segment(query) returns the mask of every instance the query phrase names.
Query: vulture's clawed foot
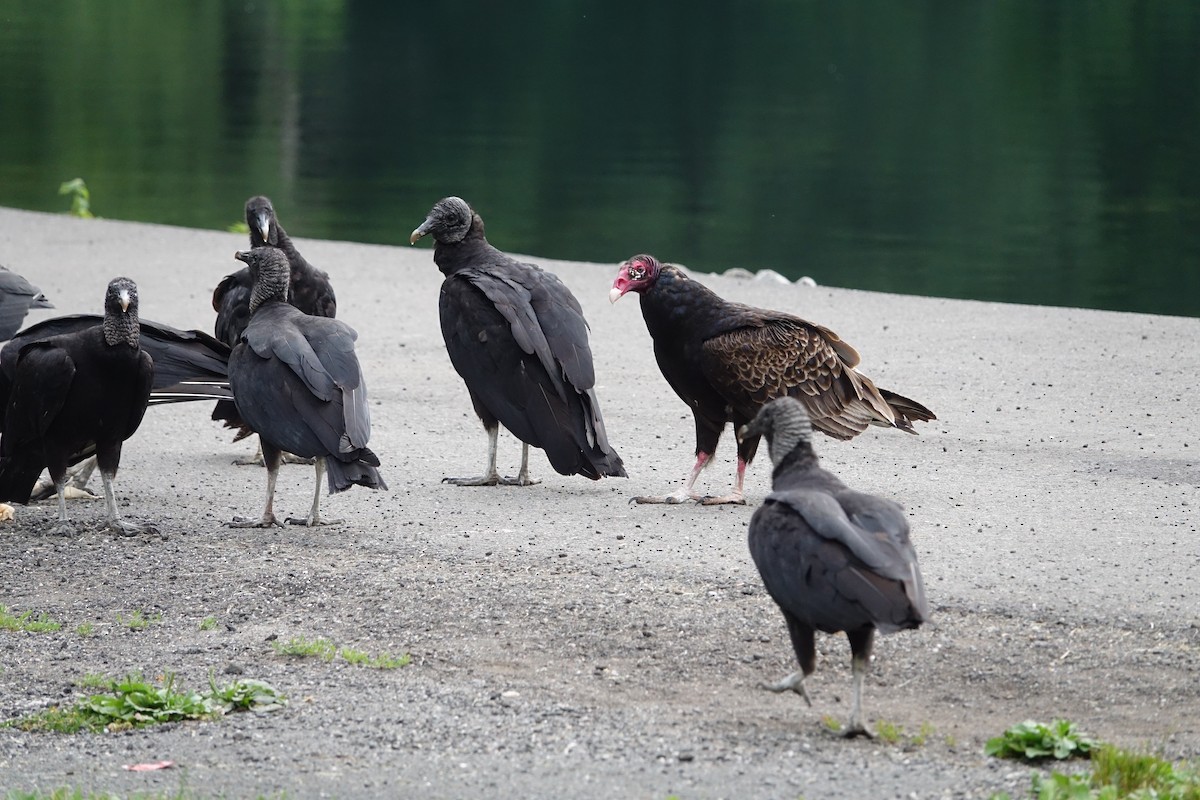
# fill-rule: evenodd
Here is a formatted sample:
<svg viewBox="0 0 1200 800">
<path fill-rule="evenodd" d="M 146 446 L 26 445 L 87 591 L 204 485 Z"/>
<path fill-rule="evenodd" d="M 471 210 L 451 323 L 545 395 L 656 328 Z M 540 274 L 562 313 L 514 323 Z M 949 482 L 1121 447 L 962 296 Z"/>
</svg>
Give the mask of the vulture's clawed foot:
<svg viewBox="0 0 1200 800">
<path fill-rule="evenodd" d="M 501 480 L 500 476 L 495 473 L 472 477 L 444 477 L 440 482 L 458 486 L 494 486 L 499 484 Z"/>
<path fill-rule="evenodd" d="M 259 519 L 255 520 L 238 516 L 229 522 L 225 523 L 225 526 L 233 528 L 262 528 L 283 527 L 282 523 L 279 522 L 273 513 L 266 513 Z"/>
<path fill-rule="evenodd" d="M 644 504 L 680 504 L 692 502 L 698 502 L 702 500 L 700 495 L 690 492 L 686 488 L 681 488 L 675 492 L 662 496 L 636 496 L 631 499 L 629 503 Z"/>
<path fill-rule="evenodd" d="M 303 518 L 295 517 L 287 517 L 285 520 L 288 524 L 308 527 L 331 526 L 342 525 L 346 521 L 342 519 L 327 519 L 318 517 L 307 517 Z"/>
<path fill-rule="evenodd" d="M 515 477 L 511 476 L 500 477 L 498 481 L 499 485 L 514 486 L 530 486 L 542 483 L 540 479 L 533 479 L 526 475 L 519 475 Z"/>
<path fill-rule="evenodd" d="M 101 529 L 118 536 L 130 537 L 143 535 L 162 536 L 159 528 L 152 522 L 136 523 L 125 520 L 108 520 Z"/>
<path fill-rule="evenodd" d="M 842 738 L 850 739 L 860 737 L 871 739 L 876 739 L 876 734 L 861 720 L 851 720 L 847 726 L 841 733 Z"/>
<path fill-rule="evenodd" d="M 787 691 L 792 691 L 801 696 L 811 708 L 812 703 L 803 682 L 804 676 L 802 672 L 797 671 L 790 674 L 778 682 L 771 684 L 760 684 L 760 687 L 769 691 L 776 693 L 781 693 Z"/>
<path fill-rule="evenodd" d="M 727 495 L 717 496 L 707 496 L 700 498 L 699 503 L 702 505 L 745 505 L 746 503 L 743 493 L 735 492 Z"/>
<path fill-rule="evenodd" d="M 231 463 L 238 466 L 265 466 L 265 462 L 261 450 L 254 455 L 236 458 Z"/>
<path fill-rule="evenodd" d="M 48 534 L 53 536 L 70 537 L 76 535 L 77 532 L 75 527 L 69 520 L 61 520 L 48 530 Z"/>
</svg>

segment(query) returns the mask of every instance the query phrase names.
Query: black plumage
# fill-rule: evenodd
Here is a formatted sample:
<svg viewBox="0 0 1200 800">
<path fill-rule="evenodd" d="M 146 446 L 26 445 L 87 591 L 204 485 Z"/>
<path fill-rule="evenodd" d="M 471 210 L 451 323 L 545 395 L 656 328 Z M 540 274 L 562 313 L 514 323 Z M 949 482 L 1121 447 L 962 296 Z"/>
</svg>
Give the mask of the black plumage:
<svg viewBox="0 0 1200 800">
<path fill-rule="evenodd" d="M 368 447 L 370 421 L 365 384 L 354 349 L 357 333 L 340 320 L 308 315 L 286 302 L 289 280 L 288 260 L 282 249 L 266 246 L 235 254 L 250 267 L 255 283 L 249 303 L 251 317 L 229 359 L 229 378 L 239 416 L 259 436 L 268 473 L 267 502 L 261 519 L 255 522 L 235 520 L 234 525 L 264 527 L 278 524 L 273 511 L 274 486 L 283 450 L 316 460 L 316 488 L 310 513 L 305 520 L 287 520 L 309 525 L 329 524 L 318 514 L 322 476 L 327 470 L 329 493 L 341 492 L 354 484 L 383 489 L 387 486 L 378 471 L 379 459 Z"/>
<path fill-rule="evenodd" d="M 916 433 L 911 422 L 937 419 L 934 414 L 921 404 L 886 390 L 877 389 L 870 379 L 856 370 L 860 355 L 832 331 L 789 314 L 726 301 L 673 265 L 663 264 L 650 255 L 638 255 L 622 264 L 609 295 L 612 303 L 629 291 L 637 292 L 660 370 L 673 390 L 692 409 L 696 431 L 696 462 L 684 486 L 666 497 L 637 497 L 637 502 L 665 502 L 744 503 L 743 487 L 745 470 L 757 451 L 759 436 L 750 436 L 739 442 L 736 483 L 731 494 L 703 498 L 692 489 L 696 479 L 713 454 L 726 424 L 731 421 L 736 429 L 750 421 L 766 402 L 789 395 L 803 402 L 815 428 L 837 439 L 851 439 L 872 424 Z"/>
<path fill-rule="evenodd" d="M 413 243 L 428 233 L 435 239 L 434 260 L 445 277 L 439 299 L 441 328 L 451 362 L 464 381 L 489 438 L 488 461 L 483 476 L 444 479 L 459 485 L 532 484 L 528 472 L 528 446 L 542 448 L 554 469 L 564 475 L 579 474 L 594 480 L 606 476 L 626 476 L 621 459 L 609 444 L 594 387 L 595 379 L 587 326 L 579 303 L 558 277 L 531 264 L 518 262 L 487 243 L 482 218 L 461 198 L 447 197 L 437 203 L 409 239 Z M 496 467 L 497 436 L 500 423 L 523 442 L 521 470 L 516 478 L 500 477 Z"/>
<path fill-rule="evenodd" d="M 765 405 L 739 433 L 742 438 L 765 436 L 773 465 L 773 491 L 751 518 L 748 539 L 750 551 L 767 590 L 783 612 L 800 670 L 768 688 L 776 692 L 794 690 L 811 703 L 802 680 L 814 671 L 816 658 L 814 632 L 845 632 L 851 644 L 854 687 L 853 707 L 846 735 L 872 735 L 862 714 L 862 688 L 876 629 L 884 633 L 916 628 L 929 617 L 929 608 L 904 512 L 898 503 L 847 488 L 836 476 L 820 467 L 811 442 L 811 423 L 803 405 L 794 398 L 781 398 Z"/>
<path fill-rule="evenodd" d="M 328 274 L 309 263 L 297 249 L 279 222 L 270 200 L 262 195 L 248 199 L 244 208 L 251 248 L 270 246 L 279 248 L 286 256 L 290 271 L 287 301 L 307 315 L 332 318 L 336 316 L 336 297 Z M 224 277 L 213 292 L 212 305 L 217 314 L 214 326 L 215 337 L 232 348 L 236 346 L 250 319 L 250 302 L 254 281 L 249 266 Z M 226 426 L 239 429 L 234 441 L 249 435 L 249 430 L 238 416 L 233 403 L 221 402 L 214 408 L 213 419 L 225 422 Z M 256 458 L 236 463 L 259 463 Z"/>
<path fill-rule="evenodd" d="M 20 328 L 28 311 L 32 309 L 48 309 L 53 307 L 42 292 L 22 276 L 0 265 L 0 340 L 10 339 Z"/>
<path fill-rule="evenodd" d="M 117 511 L 113 487 L 123 443 L 137 430 L 149 401 L 154 371 L 152 359 L 140 346 L 137 287 L 131 279 L 118 278 L 109 283 L 105 299 L 105 313 L 102 324 L 28 343 L 18 351 L 7 386 L 3 434 L 0 438 L 0 499 L 26 503 L 41 470 L 47 468 L 58 491 L 60 526 L 67 527 L 64 485 L 67 466 L 94 451 L 101 472 L 106 499 L 108 527 L 120 533 L 136 533 L 149 529 L 122 520 Z"/>
</svg>

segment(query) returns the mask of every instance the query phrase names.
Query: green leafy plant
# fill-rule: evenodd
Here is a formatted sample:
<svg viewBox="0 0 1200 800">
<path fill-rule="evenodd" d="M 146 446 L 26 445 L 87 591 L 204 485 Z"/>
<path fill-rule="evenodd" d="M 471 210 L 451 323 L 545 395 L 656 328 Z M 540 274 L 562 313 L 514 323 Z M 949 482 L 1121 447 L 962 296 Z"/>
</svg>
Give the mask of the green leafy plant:
<svg viewBox="0 0 1200 800">
<path fill-rule="evenodd" d="M 75 630 L 78 635 L 82 637 L 88 637 L 93 635 L 95 631 L 93 623 L 82 623 L 77 626 Z"/>
<path fill-rule="evenodd" d="M 842 722 L 831 714 L 826 714 L 822 716 L 821 721 L 829 731 L 836 733 L 840 732 L 842 730 L 843 726 Z"/>
<path fill-rule="evenodd" d="M 139 676 L 131 676 L 109 682 L 108 691 L 84 698 L 67 708 L 54 708 L 8 722 L 4 725 L 27 731 L 65 733 L 111 731 L 124 730 L 172 721 L 214 719 L 232 711 L 255 710 L 276 710 L 287 705 L 286 697 L 263 681 L 242 679 L 229 686 L 219 687 L 210 679 L 210 691 L 202 693 L 176 687 L 174 673 L 168 673 L 159 686 Z"/>
<path fill-rule="evenodd" d="M 1061 760 L 1076 757 L 1088 757 L 1097 742 L 1077 732 L 1075 724 L 1066 720 L 1054 720 L 1048 725 L 1028 720 L 1008 728 L 1001 736 L 987 740 L 984 753 L 993 757 L 1033 760 L 1052 758 Z"/>
<path fill-rule="evenodd" d="M 215 616 L 206 616 L 199 624 L 199 630 L 206 631 L 214 630 L 217 625 L 217 620 Z"/>
<path fill-rule="evenodd" d="M 62 626 L 47 614 L 39 613 L 35 616 L 33 611 L 27 611 L 17 616 L 5 606 L 0 605 L 0 629 L 14 631 L 35 632 L 51 632 L 58 631 Z"/>
<path fill-rule="evenodd" d="M 1044 776 L 1038 772 L 1032 775 L 1031 797 L 1037 800 L 1200 800 L 1200 773 L 1194 765 L 1174 764 L 1149 754 L 1124 750 L 1108 745 L 1097 745 L 1092 754 L 1092 773 L 1066 774 L 1056 771 Z M 1006 792 L 992 795 L 991 800 L 1012 800 Z"/>
<path fill-rule="evenodd" d="M 876 733 L 879 739 L 889 744 L 897 744 L 901 739 L 903 735 L 903 730 L 902 726 L 883 720 L 877 720 L 876 725 Z"/>
<path fill-rule="evenodd" d="M 89 219 L 94 218 L 94 214 L 90 211 L 90 192 L 82 178 L 76 178 L 61 184 L 58 191 L 59 195 L 71 195 L 71 208 L 69 212 L 72 216 Z"/>
</svg>

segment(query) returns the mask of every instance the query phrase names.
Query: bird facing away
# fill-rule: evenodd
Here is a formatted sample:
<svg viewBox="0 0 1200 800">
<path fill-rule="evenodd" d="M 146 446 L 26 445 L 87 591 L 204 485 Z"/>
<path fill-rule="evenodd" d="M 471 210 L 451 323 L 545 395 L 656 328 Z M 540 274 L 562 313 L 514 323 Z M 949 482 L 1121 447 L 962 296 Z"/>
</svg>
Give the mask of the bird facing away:
<svg viewBox="0 0 1200 800">
<path fill-rule="evenodd" d="M 528 471 L 528 446 L 543 448 L 554 470 L 564 475 L 579 474 L 594 480 L 607 476 L 625 476 L 622 460 L 609 444 L 594 387 L 595 379 L 587 325 L 577 300 L 557 276 L 531 264 L 519 263 L 486 242 L 482 218 L 462 199 L 448 196 L 435 204 L 426 219 L 409 237 L 412 244 L 428 233 L 435 240 L 434 261 L 445 276 L 439 299 L 441 328 L 451 363 L 465 382 L 474 407 L 489 437 L 486 471 L 479 477 L 443 479 L 457 485 L 533 484 Z M 500 423 L 523 442 L 521 467 L 517 478 L 499 476 L 496 465 L 498 429 Z"/>
<path fill-rule="evenodd" d="M 0 341 L 10 339 L 20 328 L 29 309 L 46 309 L 54 307 L 41 291 L 20 275 L 0 265 Z"/>
<path fill-rule="evenodd" d="M 917 628 L 930 614 L 904 511 L 892 501 L 847 488 L 836 476 L 820 467 L 812 445 L 810 420 L 801 401 L 788 397 L 768 402 L 738 434 L 743 437 L 766 436 L 773 467 L 773 491 L 751 518 L 748 537 L 750 552 L 767 590 L 784 615 L 800 670 L 765 688 L 775 692 L 792 690 L 812 704 L 802 681 L 815 670 L 816 658 L 814 631 L 847 633 L 852 652 L 853 706 L 845 736 L 873 736 L 862 713 L 862 691 L 876 629 L 884 633 Z"/>
<path fill-rule="evenodd" d="M 279 248 L 286 256 L 290 270 L 288 301 L 307 315 L 332 318 L 336 316 L 336 297 L 327 273 L 313 266 L 302 256 L 280 224 L 270 200 L 264 196 L 256 196 L 246 200 L 245 217 L 248 226 L 251 248 L 270 246 Z M 254 284 L 250 268 L 245 267 L 223 278 L 213 292 L 212 305 L 217 314 L 214 327 L 216 337 L 232 348 L 236 346 L 250 319 L 250 301 Z M 243 425 L 232 403 L 223 401 L 214 408 L 213 419 L 224 421 L 227 427 L 237 428 L 236 441 L 249 435 L 249 429 Z M 234 463 L 246 465 L 262 464 L 261 452 L 254 457 L 237 459 Z"/>
<path fill-rule="evenodd" d="M 239 416 L 259 436 L 268 473 L 266 506 L 259 521 L 234 520 L 233 527 L 269 527 L 279 524 L 273 512 L 274 487 L 283 451 L 314 459 L 317 483 L 309 516 L 288 521 L 309 526 L 339 522 L 320 518 L 319 507 L 322 477 L 327 471 L 330 494 L 342 491 L 354 484 L 381 489 L 388 488 L 378 471 L 379 459 L 367 446 L 370 424 L 366 387 L 353 346 L 358 334 L 341 320 L 307 315 L 287 302 L 290 269 L 285 251 L 266 245 L 235 254 L 249 266 L 255 282 L 249 304 L 251 318 L 229 359 L 230 384 Z"/>
<path fill-rule="evenodd" d="M 108 285 L 102 324 L 32 342 L 19 349 L 8 387 L 3 434 L 0 438 L 0 499 L 26 503 L 41 470 L 47 467 L 58 492 L 60 530 L 70 532 L 63 490 L 67 466 L 94 451 L 101 472 L 106 500 L 108 528 L 123 535 L 154 531 L 153 525 L 139 525 L 122 520 L 117 511 L 113 486 L 123 443 L 138 429 L 150 398 L 154 369 L 151 357 L 140 348 L 137 286 L 129 278 L 116 278 Z"/>
<path fill-rule="evenodd" d="M 622 264 L 609 295 L 612 303 L 631 290 L 639 294 L 642 314 L 653 341 L 656 360 L 669 385 L 692 410 L 696 429 L 696 462 L 683 487 L 663 497 L 635 497 L 636 502 L 675 503 L 696 500 L 706 504 L 744 503 L 744 473 L 757 451 L 759 436 L 749 436 L 739 442 L 736 481 L 731 493 L 718 497 L 701 497 L 693 488 L 697 477 L 713 455 L 727 421 L 736 429 L 750 421 L 764 404 L 779 397 L 792 396 L 803 402 L 815 428 L 837 439 L 851 439 L 873 424 L 916 433 L 911 422 L 935 420 L 935 415 L 921 404 L 886 390 L 877 389 L 871 380 L 855 370 L 860 355 L 829 329 L 782 312 L 765 310 L 725 300 L 672 265 L 662 264 L 651 255 L 638 255 Z"/>
<path fill-rule="evenodd" d="M 233 397 L 228 388 L 227 365 L 230 348 L 209 335 L 195 330 L 183 331 L 161 323 L 139 319 L 139 341 L 142 350 L 150 355 L 154 364 L 154 377 L 149 405 Z M 28 327 L 15 336 L 0 349 L 0 408 L 6 407 L 20 352 L 26 345 L 64 334 L 70 334 L 100 325 L 104 317 L 90 313 L 51 318 Z M 65 489 L 65 497 L 96 497 L 85 488 L 96 466 L 94 454 L 79 453 L 85 460 L 69 469 Z M 57 488 L 52 481 L 39 480 L 32 491 L 31 500 L 40 500 L 57 493 Z"/>
</svg>

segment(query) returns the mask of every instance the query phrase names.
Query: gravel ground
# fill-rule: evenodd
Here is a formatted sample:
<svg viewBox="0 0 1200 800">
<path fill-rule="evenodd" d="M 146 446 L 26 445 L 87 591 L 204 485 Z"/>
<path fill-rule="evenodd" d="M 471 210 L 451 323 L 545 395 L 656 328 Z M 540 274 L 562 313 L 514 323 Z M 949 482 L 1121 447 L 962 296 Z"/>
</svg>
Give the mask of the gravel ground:
<svg viewBox="0 0 1200 800">
<path fill-rule="evenodd" d="M 125 514 L 158 522 L 162 537 L 116 538 L 97 530 L 103 503 L 73 502 L 76 535 L 52 537 L 53 505 L 24 507 L 0 531 L 0 605 L 48 613 L 64 624 L 59 633 L 0 633 L 0 719 L 80 698 L 83 675 L 175 674 L 197 689 L 238 675 L 268 680 L 291 698 L 287 710 L 112 734 L 65 736 L 0 729 L 0 787 L 166 793 L 184 786 L 195 796 L 664 797 L 985 797 L 997 790 L 1026 793 L 1030 769 L 982 756 L 984 739 L 1025 718 L 1067 717 L 1098 738 L 1180 757 L 1200 756 L 1198 458 L 1200 320 L 921 298 L 700 275 L 724 296 L 790 311 L 835 329 L 864 355 L 864 373 L 939 413 L 918 438 L 875 428 L 851 443 L 817 441 L 825 465 L 855 487 L 894 498 L 907 507 L 934 614 L 926 628 L 879 639 L 865 698 L 868 718 L 901 727 L 900 741 L 842 741 L 823 721 L 849 715 L 849 652 L 844 637 L 823 637 L 812 707 L 756 688 L 794 667 L 782 619 L 762 588 L 745 548 L 746 523 L 769 486 L 765 455 L 747 477 L 748 507 L 722 508 L 635 506 L 631 495 L 672 489 L 692 465 L 692 422 L 657 371 L 635 298 L 605 301 L 621 252 L 604 265 L 539 260 L 573 288 L 592 326 L 599 394 L 610 435 L 631 477 L 597 482 L 557 476 L 535 452 L 536 487 L 458 488 L 438 481 L 480 469 L 486 440 L 442 345 L 436 315 L 439 275 L 427 249 L 298 240 L 303 253 L 335 279 L 342 318 L 355 327 L 374 408 L 372 443 L 391 491 L 354 490 L 328 499 L 323 508 L 348 523 L 318 530 L 230 530 L 222 522 L 261 511 L 264 471 L 229 463 L 249 450 L 209 420 L 208 403 L 153 409 L 126 448 L 117 487 Z M 97 312 L 108 279 L 124 273 L 139 283 L 144 318 L 210 330 L 210 292 L 245 242 L 240 235 L 0 210 L 0 261 L 45 290 L 61 313 Z M 410 667 L 388 671 L 276 655 L 270 641 L 301 636 L 377 653 L 411 653 Z M 277 512 L 306 512 L 313 480 L 311 467 L 287 466 L 280 477 Z M 716 492 L 733 478 L 731 439 L 701 481 Z M 129 773 L 122 765 L 163 759 L 179 766 L 159 773 Z M 515 472 L 520 446 L 501 436 L 501 466 Z M 118 622 L 136 611 L 160 620 L 139 632 Z M 421 220 L 399 220 L 398 241 Z"/>
</svg>

